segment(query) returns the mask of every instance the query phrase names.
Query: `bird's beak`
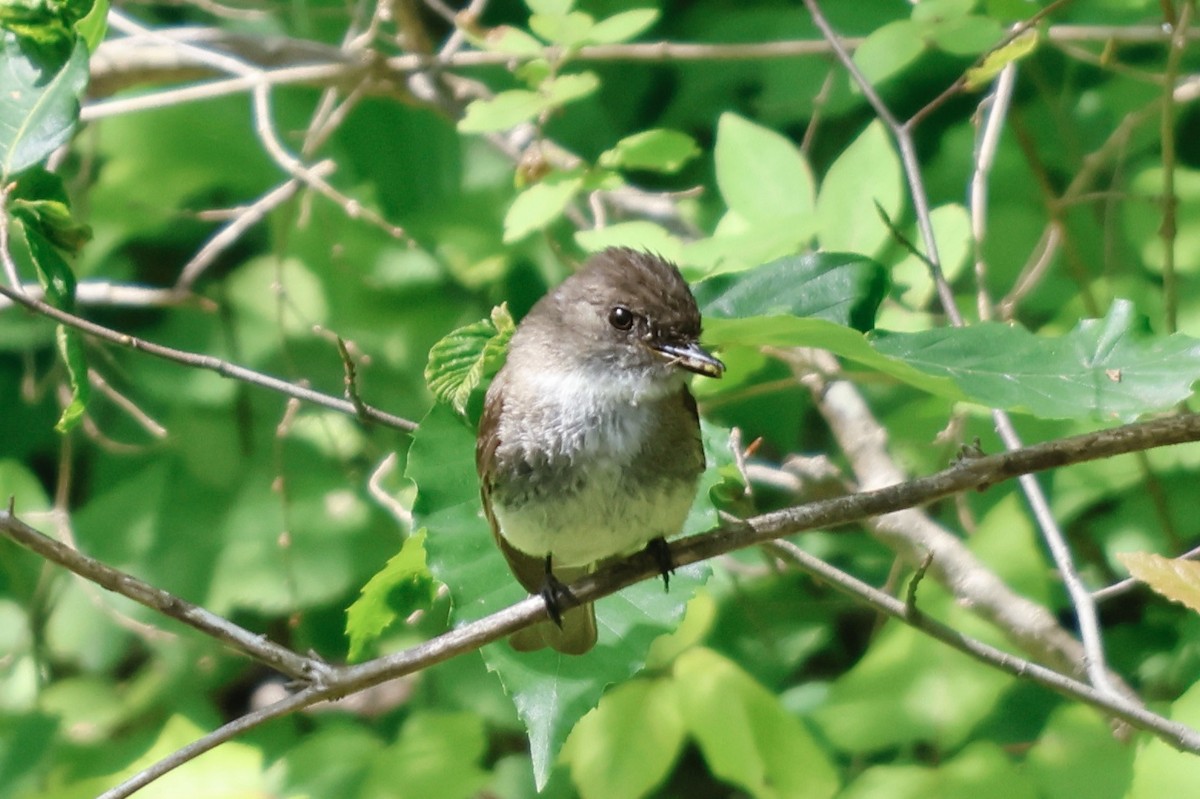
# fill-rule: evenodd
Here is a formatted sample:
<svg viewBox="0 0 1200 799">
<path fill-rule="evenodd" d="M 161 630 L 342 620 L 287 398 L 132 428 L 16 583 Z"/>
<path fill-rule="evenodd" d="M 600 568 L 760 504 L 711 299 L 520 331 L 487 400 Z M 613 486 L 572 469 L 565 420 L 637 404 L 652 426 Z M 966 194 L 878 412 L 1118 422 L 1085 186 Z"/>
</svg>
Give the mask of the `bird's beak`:
<svg viewBox="0 0 1200 799">
<path fill-rule="evenodd" d="M 701 347 L 695 341 L 683 344 L 657 343 L 652 345 L 653 349 L 673 364 L 692 372 L 714 378 L 721 378 L 725 369 L 724 364 Z"/>
</svg>

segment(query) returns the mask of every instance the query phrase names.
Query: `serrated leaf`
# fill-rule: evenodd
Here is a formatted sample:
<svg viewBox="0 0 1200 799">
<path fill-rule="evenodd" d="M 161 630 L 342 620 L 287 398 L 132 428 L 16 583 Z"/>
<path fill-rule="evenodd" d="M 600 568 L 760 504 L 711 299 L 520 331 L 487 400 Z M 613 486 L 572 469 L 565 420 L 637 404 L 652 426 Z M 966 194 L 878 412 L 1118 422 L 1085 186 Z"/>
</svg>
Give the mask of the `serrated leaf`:
<svg viewBox="0 0 1200 799">
<path fill-rule="evenodd" d="M 430 351 L 425 372 L 425 380 L 430 390 L 439 401 L 449 404 L 460 415 L 464 414 L 470 395 L 488 373 L 498 369 L 515 325 L 505 303 L 493 309 L 490 318 L 458 328 L 437 342 Z"/>
<path fill-rule="evenodd" d="M 621 12 L 596 22 L 586 36 L 588 42 L 598 44 L 607 44 L 625 42 L 633 39 L 648 29 L 658 20 L 660 13 L 657 8 L 638 8 Z"/>
<path fill-rule="evenodd" d="M 746 271 L 718 275 L 700 282 L 692 288 L 705 320 L 779 316 L 815 317 L 864 330 L 872 329 L 876 312 L 888 289 L 888 274 L 881 265 L 866 257 L 854 254 L 821 252 L 783 258 Z"/>
<path fill-rule="evenodd" d="M 595 706 L 606 686 L 627 679 L 643 667 L 651 643 L 660 635 L 675 629 L 693 592 L 708 579 L 708 567 L 698 564 L 676 570 L 668 594 L 657 581 L 643 581 L 597 603 L 596 608 L 600 638 L 597 647 L 584 656 L 567 656 L 548 650 L 519 654 L 503 641 L 483 648 L 484 663 L 501 679 L 528 731 L 536 781 L 543 786 L 565 738 L 578 719 Z M 480 618 L 524 598 L 525 592 L 508 571 L 481 513 L 474 463 L 474 433 L 443 405 L 436 405 L 424 419 L 413 439 L 406 475 L 419 487 L 413 515 L 430 531 L 426 545 L 433 574 L 450 589 L 457 622 Z M 684 530 L 685 535 L 712 528 L 717 522 L 716 512 L 708 498 L 708 487 L 720 478 L 720 469 L 731 461 L 727 431 L 704 424 L 703 433 L 709 463 Z"/>
<path fill-rule="evenodd" d="M 467 107 L 463 117 L 458 123 L 458 131 L 465 133 L 484 133 L 506 130 L 532 119 L 550 106 L 547 99 L 535 91 L 515 89 L 498 93 L 492 98 L 472 101 Z"/>
<path fill-rule="evenodd" d="M 1116 557 L 1128 570 L 1134 578 L 1149 585 L 1154 591 L 1171 600 L 1184 605 L 1196 612 L 1200 613 L 1200 563 L 1194 561 L 1166 558 L 1152 553 L 1133 552 L 1120 554 Z"/>
<path fill-rule="evenodd" d="M 1103 319 L 1084 320 L 1068 334 L 1056 337 L 1037 336 L 1020 327 L 991 323 L 913 333 L 878 332 L 873 344 L 877 352 L 905 362 L 925 373 L 952 379 L 968 399 L 988 407 L 1023 411 L 1042 418 L 1087 418 L 1130 421 L 1146 413 L 1167 410 L 1192 395 L 1191 385 L 1200 377 L 1200 341 L 1180 334 L 1155 338 L 1135 328 L 1136 315 L 1130 302 L 1118 299 Z"/>
<path fill-rule="evenodd" d="M 80 99 L 88 80 L 88 49 L 82 38 L 76 41 L 63 60 L 47 59 L 42 51 L 23 41 L 12 31 L 0 31 L 0 83 L 4 88 L 4 102 L 0 104 L 0 179 L 6 182 L 18 173 L 42 161 L 69 140 L 79 115 Z"/>
<path fill-rule="evenodd" d="M 598 160 L 602 167 L 657 171 L 669 174 L 677 172 L 686 163 L 699 154 L 700 150 L 693 138 L 681 132 L 667 129 L 652 129 L 623 138 L 612 148 L 603 153 Z"/>
<path fill-rule="evenodd" d="M 965 88 L 969 91 L 975 91 L 989 84 L 1009 63 L 1025 57 L 1038 48 L 1040 35 L 1034 27 L 1024 31 L 1010 42 L 989 53 L 979 66 L 968 69 L 965 76 Z"/>
<path fill-rule="evenodd" d="M 525 190 L 516 197 L 505 216 L 503 241 L 507 243 L 518 241 L 536 230 L 542 229 L 561 216 L 566 207 L 583 186 L 583 178 L 578 175 L 555 175 Z"/>
<path fill-rule="evenodd" d="M 416 610 L 428 607 L 433 598 L 432 577 L 427 567 L 424 545 L 426 531 L 422 529 L 409 536 L 404 542 L 399 552 L 363 586 L 357 599 L 347 610 L 346 632 L 350 642 L 348 659 L 353 662 L 358 660 L 365 654 L 366 648 L 400 617 L 408 615 Z"/>
<path fill-rule="evenodd" d="M 714 153 L 717 184 L 727 205 L 749 223 L 764 222 L 777 225 L 781 218 L 805 218 L 813 213 L 813 179 L 807 162 L 792 142 L 778 133 L 731 113 L 720 116 Z"/>
</svg>

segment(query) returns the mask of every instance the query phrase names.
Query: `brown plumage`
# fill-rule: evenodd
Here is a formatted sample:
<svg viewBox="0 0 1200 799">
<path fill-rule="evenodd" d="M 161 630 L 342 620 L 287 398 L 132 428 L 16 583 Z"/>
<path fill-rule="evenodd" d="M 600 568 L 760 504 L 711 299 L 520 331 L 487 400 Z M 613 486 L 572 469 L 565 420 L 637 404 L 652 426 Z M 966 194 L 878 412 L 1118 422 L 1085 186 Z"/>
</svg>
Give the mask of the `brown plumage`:
<svg viewBox="0 0 1200 799">
<path fill-rule="evenodd" d="M 675 266 L 649 254 L 614 248 L 602 252 L 536 304 L 514 333 L 508 360 L 488 391 L 480 424 L 476 456 L 485 513 L 494 536 L 513 573 L 526 590 L 546 596 L 551 614 L 557 613 L 563 585 L 581 577 L 608 558 L 623 556 L 680 531 L 704 463 L 695 403 L 682 378 L 687 370 L 719 377 L 723 366 L 697 346 L 701 314 Z M 571 655 L 588 651 L 597 639 L 592 606 L 565 607 L 557 625 L 545 622 L 513 635 L 512 644 L 520 651 L 548 646 Z"/>
</svg>

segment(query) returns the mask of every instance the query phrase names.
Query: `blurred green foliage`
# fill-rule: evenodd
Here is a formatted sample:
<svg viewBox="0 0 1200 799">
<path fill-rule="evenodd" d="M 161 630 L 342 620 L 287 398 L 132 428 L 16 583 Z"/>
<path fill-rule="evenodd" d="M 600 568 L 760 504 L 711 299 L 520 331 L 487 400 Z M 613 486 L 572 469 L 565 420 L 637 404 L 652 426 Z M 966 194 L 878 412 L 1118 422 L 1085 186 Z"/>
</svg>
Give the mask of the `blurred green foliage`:
<svg viewBox="0 0 1200 799">
<path fill-rule="evenodd" d="M 914 475 L 944 468 L 964 441 L 1001 449 L 982 403 L 1013 408 L 1028 442 L 1076 433 L 1189 401 L 1199 333 L 1200 117 L 1190 93 L 1172 108 L 1173 161 L 1164 161 L 1162 79 L 1169 67 L 1160 2 L 1112 0 L 1055 7 L 1038 33 L 982 61 L 1010 27 L 1048 4 L 1007 0 L 825 3 L 835 29 L 859 40 L 854 58 L 901 120 L 919 111 L 979 61 L 974 80 L 990 81 L 999 60 L 1018 59 L 1017 88 L 989 179 L 986 236 L 976 252 L 965 205 L 977 153 L 977 109 L 988 87 L 946 98 L 913 131 L 944 269 L 962 312 L 976 321 L 976 278 L 1021 326 L 948 331 L 926 265 L 892 233 L 921 240 L 897 149 L 843 69 L 824 55 L 725 59 L 585 57 L 588 45 L 659 41 L 729 44 L 820 38 L 800 4 L 778 1 L 667 3 L 653 0 L 496 0 L 479 19 L 460 18 L 470 47 L 511 61 L 445 71 L 484 84 L 493 96 L 433 103 L 394 84 L 391 96 L 363 89 L 306 159 L 336 164 L 329 181 L 353 206 L 305 189 L 279 205 L 196 275 L 183 303 L 103 302 L 103 286 L 173 287 L 194 255 L 240 210 L 290 178 L 264 149 L 245 93 L 102 117 L 74 131 L 87 48 L 96 49 L 107 5 L 5 3 L 0 19 L 2 91 L 28 91 L 0 109 L 0 156 L 14 230 L 40 241 L 12 248 L 22 279 L 47 293 L 95 321 L 126 333 L 342 394 L 345 370 L 335 339 L 346 341 L 363 401 L 425 424 L 414 437 L 85 337 L 64 343 L 50 320 L 0 305 L 0 499 L 12 496 L 20 518 L 100 559 L 295 649 L 337 661 L 397 651 L 522 596 L 492 552 L 477 551 L 471 428 L 426 388 L 430 348 L 450 334 L 458 377 L 437 389 L 470 419 L 508 328 L 491 311 L 505 301 L 516 319 L 591 250 L 611 244 L 650 247 L 677 261 L 711 309 L 708 332 L 729 366 L 725 379 L 695 385 L 707 426 L 713 496 L 739 490 L 722 431 L 737 427 L 759 467 L 822 451 L 845 468 L 804 388 L 762 347 L 825 346 L 838 353 L 888 433 L 895 459 Z M 529 797 L 543 777 L 546 797 L 1130 797 L 1185 796 L 1197 783 L 1197 762 L 1157 741 L 1116 742 L 1099 715 L 987 668 L 745 551 L 673 580 L 671 595 L 649 582 L 601 602 L 634 655 L 565 664 L 520 657 L 500 643 L 323 709 L 275 721 L 192 762 L 138 796 Z M 279 677 L 198 634 L 68 575 L 0 539 L 0 797 L 88 798 L 279 692 Z M 1040 478 L 1092 587 L 1122 578 L 1120 552 L 1182 553 L 1200 535 L 1191 499 L 1200 452 L 1194 445 L 1081 465 Z M 1130 592 L 1101 606 L 1112 663 L 1155 709 L 1197 726 L 1200 620 L 1148 593 Z M 927 509 L 1012 587 L 1074 624 L 1067 600 L 1019 496 L 1007 485 Z M 186 6 L 138 7 L 146 23 L 336 44 L 360 21 L 347 5 L 311 0 L 241 18 Z M 903 585 L 893 553 L 858 530 L 801 535 L 804 548 L 876 585 Z M 828 296 L 784 272 L 815 247 L 849 253 L 831 296 L 871 299 L 834 318 L 807 304 Z M 381 20 L 369 47 L 386 57 L 423 38 L 438 48 L 454 28 L 424 3 L 402 3 L 410 18 Z M 318 87 L 287 84 L 270 92 L 279 138 L 297 153 L 323 98 Z M 927 580 L 921 609 L 997 646 L 1007 640 Z M 765 481 L 731 508 L 768 511 L 800 500 Z M 1176 236 L 1164 239 L 1164 178 L 1174 175 Z M 706 492 L 688 530 L 709 529 L 717 519 Z M 1180 54 L 1176 75 L 1200 71 L 1195 48 Z M 1035 272 L 1048 230 L 1058 243 Z M 115 100 L 153 89 L 135 79 Z M 1054 37 L 1067 24 L 1093 38 Z M 54 183 L 37 166 L 53 154 Z M 65 408 L 79 424 L 58 433 Z"/>
</svg>

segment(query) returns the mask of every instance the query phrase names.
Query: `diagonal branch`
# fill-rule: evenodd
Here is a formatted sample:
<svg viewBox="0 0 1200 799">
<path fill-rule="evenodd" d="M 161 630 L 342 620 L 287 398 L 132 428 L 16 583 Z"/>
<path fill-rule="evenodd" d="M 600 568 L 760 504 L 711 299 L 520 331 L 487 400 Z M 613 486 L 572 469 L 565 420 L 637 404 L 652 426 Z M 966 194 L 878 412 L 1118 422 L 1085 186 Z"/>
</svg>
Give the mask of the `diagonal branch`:
<svg viewBox="0 0 1200 799">
<path fill-rule="evenodd" d="M 223 377 L 240 380 L 304 401 L 354 416 L 362 421 L 373 422 L 407 432 L 416 431 L 417 423 L 367 405 L 357 406 L 349 400 L 341 399 L 214 357 L 180 350 L 119 332 L 58 309 L 39 299 L 22 294 L 5 286 L 0 286 L 0 296 L 50 319 L 104 341 L 146 353 L 181 365 L 212 371 Z M 0 229 L 4 221 L 0 217 Z"/>
<path fill-rule="evenodd" d="M 680 567 L 807 530 L 840 526 L 919 506 L 965 491 L 980 490 L 1020 475 L 1162 446 L 1200 441 L 1200 414 L 1187 414 L 1065 438 L 999 454 L 965 459 L 938 473 L 907 482 L 767 513 L 671 543 L 672 560 Z M 548 617 L 543 599 L 530 597 L 503 610 L 398 653 L 353 666 L 328 666 L 297 656 L 281 655 L 270 645 L 271 656 L 305 673 L 309 686 L 293 696 L 225 725 L 104 794 L 105 799 L 126 797 L 155 778 L 250 728 L 324 700 L 336 698 L 415 672 L 473 650 Z M 1050 669 L 986 645 L 906 609 L 903 603 L 880 594 L 857 580 L 790 547 L 784 547 L 788 558 L 882 610 L 989 664 L 1083 702 L 1153 734 L 1177 749 L 1200 754 L 1200 732 Z M 659 567 L 649 555 L 637 555 L 587 577 L 570 587 L 580 602 L 594 602 L 636 582 L 659 576 Z M 15 520 L 10 509 L 0 515 L 0 533 L 75 571 L 80 568 L 84 557 Z M 106 566 L 106 587 L 151 607 L 157 590 Z M 238 647 L 251 654 L 255 636 Z M 168 605 L 181 601 L 162 591 Z"/>
</svg>

